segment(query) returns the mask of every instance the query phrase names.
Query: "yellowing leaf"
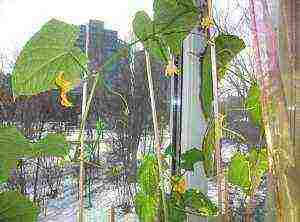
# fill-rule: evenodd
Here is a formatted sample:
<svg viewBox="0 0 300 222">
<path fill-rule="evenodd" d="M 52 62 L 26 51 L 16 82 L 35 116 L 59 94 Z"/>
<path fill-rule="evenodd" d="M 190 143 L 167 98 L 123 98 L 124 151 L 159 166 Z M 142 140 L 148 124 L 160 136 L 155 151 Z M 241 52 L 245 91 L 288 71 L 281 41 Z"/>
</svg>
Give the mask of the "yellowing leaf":
<svg viewBox="0 0 300 222">
<path fill-rule="evenodd" d="M 66 92 L 67 93 L 71 88 L 71 82 L 66 80 L 64 77 L 64 73 L 62 72 L 60 72 L 56 78 L 55 80 L 55 84 L 60 88 L 60 99 L 61 105 L 65 106 L 66 107 L 71 107 L 72 105 L 72 103 L 68 100 Z"/>
<path fill-rule="evenodd" d="M 69 101 L 65 92 L 63 91 L 62 90 L 60 94 L 61 102 L 60 100 L 61 104 L 62 105 L 66 107 L 70 107 L 74 105 Z"/>
<path fill-rule="evenodd" d="M 187 183 L 184 177 L 180 177 L 179 179 L 173 178 L 172 177 L 173 181 L 173 188 L 174 192 L 177 192 L 181 194 L 185 193 L 185 192 L 187 188 Z"/>
<path fill-rule="evenodd" d="M 68 92 L 71 88 L 71 82 L 66 80 L 64 77 L 64 73 L 62 72 L 60 72 L 57 76 L 55 80 L 55 84 L 62 90 L 66 92 Z"/>
</svg>

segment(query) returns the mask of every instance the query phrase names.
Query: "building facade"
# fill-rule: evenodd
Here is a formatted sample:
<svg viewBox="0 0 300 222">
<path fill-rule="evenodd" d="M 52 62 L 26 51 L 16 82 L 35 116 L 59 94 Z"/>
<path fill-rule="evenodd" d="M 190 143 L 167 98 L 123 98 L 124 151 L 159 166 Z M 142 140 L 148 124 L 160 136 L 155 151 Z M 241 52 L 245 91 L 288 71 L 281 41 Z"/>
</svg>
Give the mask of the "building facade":
<svg viewBox="0 0 300 222">
<path fill-rule="evenodd" d="M 126 46 L 126 43 L 118 38 L 118 32 L 113 30 L 105 29 L 103 21 L 97 20 L 90 20 L 88 25 L 80 25 L 80 31 L 77 43 L 77 46 L 85 53 L 85 49 L 87 34 L 86 30 L 88 27 L 88 37 L 89 35 L 88 44 L 89 70 L 96 71 L 111 57 L 113 53 L 117 51 L 121 48 Z M 105 69 L 106 74 L 113 74 L 115 75 L 119 72 L 121 64 L 125 62 L 120 60 L 121 61 L 117 61 L 110 66 Z"/>
</svg>

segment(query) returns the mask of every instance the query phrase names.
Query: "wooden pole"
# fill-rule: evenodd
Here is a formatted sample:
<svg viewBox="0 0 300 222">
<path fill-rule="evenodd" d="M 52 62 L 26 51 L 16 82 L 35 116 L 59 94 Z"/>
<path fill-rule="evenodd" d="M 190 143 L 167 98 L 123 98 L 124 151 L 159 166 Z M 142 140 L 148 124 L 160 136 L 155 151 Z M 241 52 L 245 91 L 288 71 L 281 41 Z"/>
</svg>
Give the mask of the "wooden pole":
<svg viewBox="0 0 300 222">
<path fill-rule="evenodd" d="M 115 222 L 115 208 L 113 207 L 110 208 L 109 217 L 109 222 Z"/>
<path fill-rule="evenodd" d="M 83 133 L 81 133 L 80 138 L 80 166 L 79 185 L 79 222 L 83 222 L 84 220 L 84 181 L 85 177 L 84 172 L 85 174 L 84 159 L 84 136 L 85 128 L 83 123 L 83 130 L 82 128 Z M 87 103 L 87 87 L 86 74 L 84 74 L 84 81 L 82 91 L 82 106 L 81 121 L 84 121 L 84 116 Z M 88 56 L 89 34 L 89 25 L 86 25 L 86 32 L 85 51 L 87 58 Z"/>
<path fill-rule="evenodd" d="M 129 222 L 129 213 L 126 213 L 124 216 L 124 222 Z"/>
<path fill-rule="evenodd" d="M 150 58 L 149 53 L 145 49 L 146 65 L 147 73 L 149 89 L 150 97 L 151 101 L 152 115 L 154 130 L 155 143 L 156 153 L 158 165 L 159 177 L 159 181 L 160 185 L 162 184 L 160 188 L 161 192 L 161 196 L 163 204 L 163 206 L 164 222 L 168 222 L 168 214 L 165 196 L 164 192 L 164 188 L 162 183 L 162 172 L 161 153 L 161 148 L 159 134 L 158 122 L 157 117 L 155 101 L 154 90 L 152 77 L 151 70 Z"/>
</svg>

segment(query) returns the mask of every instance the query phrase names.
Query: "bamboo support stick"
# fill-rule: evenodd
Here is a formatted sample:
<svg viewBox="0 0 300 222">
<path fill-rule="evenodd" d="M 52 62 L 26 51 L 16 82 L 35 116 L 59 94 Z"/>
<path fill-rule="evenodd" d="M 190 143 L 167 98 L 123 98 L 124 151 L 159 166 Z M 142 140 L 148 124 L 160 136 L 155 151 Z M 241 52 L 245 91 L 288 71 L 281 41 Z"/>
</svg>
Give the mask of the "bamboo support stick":
<svg viewBox="0 0 300 222">
<path fill-rule="evenodd" d="M 109 222 L 115 222 L 115 211 L 114 207 L 111 207 L 109 211 Z"/>
<path fill-rule="evenodd" d="M 84 137 L 85 125 L 84 123 L 82 128 L 83 134 L 82 132 L 80 136 L 80 166 L 79 185 L 79 222 L 83 222 L 84 220 L 84 211 L 84 181 L 85 177 L 84 172 L 85 174 L 84 159 Z M 86 74 L 84 74 L 84 81 L 82 91 L 82 105 L 81 120 L 83 123 L 86 109 L 87 101 L 87 87 Z M 85 51 L 87 58 L 88 56 L 88 51 L 89 37 L 89 33 L 88 24 L 86 27 L 86 32 Z"/>
<path fill-rule="evenodd" d="M 155 142 L 156 153 L 157 159 L 158 164 L 159 178 L 161 193 L 162 200 L 163 204 L 163 208 L 164 222 L 168 222 L 168 214 L 167 207 L 162 180 L 162 172 L 161 151 L 161 147 L 159 135 L 159 130 L 157 117 L 155 101 L 154 90 L 152 77 L 151 70 L 150 58 L 149 53 L 145 49 L 146 65 L 147 73 L 149 89 L 150 96 L 151 102 L 152 114 L 154 130 Z"/>
</svg>

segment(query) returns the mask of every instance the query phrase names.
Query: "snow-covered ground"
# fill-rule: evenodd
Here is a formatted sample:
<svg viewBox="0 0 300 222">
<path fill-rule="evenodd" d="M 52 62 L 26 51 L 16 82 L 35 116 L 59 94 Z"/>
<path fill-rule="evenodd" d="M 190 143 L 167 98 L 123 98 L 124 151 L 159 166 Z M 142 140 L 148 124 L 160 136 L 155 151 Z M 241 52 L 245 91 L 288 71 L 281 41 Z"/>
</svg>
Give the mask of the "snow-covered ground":
<svg viewBox="0 0 300 222">
<path fill-rule="evenodd" d="M 42 211 L 39 217 L 39 222 L 77 222 L 78 206 L 77 194 L 74 191 L 74 183 L 71 182 L 71 180 L 65 180 L 63 187 L 63 195 L 56 199 L 50 199 L 47 205 L 47 210 L 46 215 Z M 93 193 L 91 201 L 93 206 L 90 208 L 86 208 L 84 213 L 85 217 L 85 222 L 107 222 L 109 215 L 109 207 L 111 203 L 116 197 L 116 192 L 113 190 L 108 190 L 104 192 L 97 192 Z M 136 222 L 138 221 L 135 215 L 129 215 L 127 222 Z M 118 214 L 116 216 L 116 222 L 123 222 L 124 218 L 122 215 Z M 101 190 L 102 184 L 95 184 L 92 188 L 92 190 Z M 86 203 L 87 207 L 88 205 L 87 201 Z"/>
</svg>

